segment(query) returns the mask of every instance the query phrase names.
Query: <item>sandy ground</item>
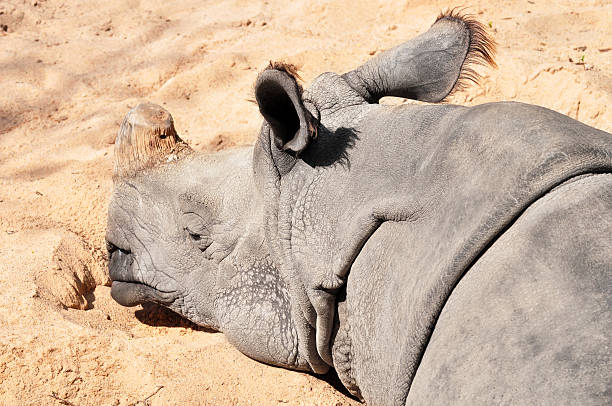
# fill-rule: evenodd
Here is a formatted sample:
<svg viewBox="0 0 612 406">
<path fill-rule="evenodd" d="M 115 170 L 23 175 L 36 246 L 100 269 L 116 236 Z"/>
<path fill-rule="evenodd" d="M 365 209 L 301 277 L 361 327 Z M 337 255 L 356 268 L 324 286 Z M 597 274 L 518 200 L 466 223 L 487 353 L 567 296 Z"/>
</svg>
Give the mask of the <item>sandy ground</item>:
<svg viewBox="0 0 612 406">
<path fill-rule="evenodd" d="M 233 349 L 221 334 L 205 331 L 158 307 L 123 309 L 110 299 L 105 268 L 104 235 L 108 197 L 111 190 L 112 144 L 123 115 L 140 101 L 149 100 L 165 106 L 173 114 L 178 132 L 197 150 L 213 150 L 254 142 L 261 121 L 256 106 L 249 102 L 256 74 L 271 60 L 283 60 L 299 65 L 306 83 L 324 71 L 344 72 L 374 55 L 429 28 L 439 10 L 457 4 L 449 1 L 254 1 L 250 0 L 174 1 L 109 0 L 102 2 L 46 0 L 1 0 L 0 5 L 0 405 L 256 404 L 349 405 L 358 403 L 342 394 L 332 375 L 322 378 L 258 364 Z M 612 1 L 473 0 L 470 9 L 492 30 L 498 42 L 498 70 L 487 72 L 481 83 L 453 96 L 450 102 L 470 105 L 499 100 L 514 100 L 543 105 L 612 133 Z"/>
</svg>

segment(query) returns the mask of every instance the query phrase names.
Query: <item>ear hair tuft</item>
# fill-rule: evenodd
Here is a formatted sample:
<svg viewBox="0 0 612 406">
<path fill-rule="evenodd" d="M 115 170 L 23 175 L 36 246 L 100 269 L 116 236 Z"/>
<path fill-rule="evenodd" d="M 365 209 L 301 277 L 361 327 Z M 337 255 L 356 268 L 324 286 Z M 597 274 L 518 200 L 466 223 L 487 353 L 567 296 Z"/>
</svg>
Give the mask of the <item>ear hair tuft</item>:
<svg viewBox="0 0 612 406">
<path fill-rule="evenodd" d="M 304 81 L 299 74 L 299 70 L 297 66 L 293 64 L 284 62 L 276 61 L 270 61 L 266 69 L 273 69 L 283 71 L 291 76 L 298 81 Z"/>
<path fill-rule="evenodd" d="M 497 65 L 494 59 L 497 44 L 485 26 L 480 22 L 476 18 L 473 14 L 466 13 L 464 7 L 456 7 L 441 12 L 436 19 L 434 24 L 443 19 L 445 19 L 459 22 L 465 25 L 469 33 L 469 44 L 466 56 L 461 68 L 460 74 L 455 84 L 447 97 L 455 92 L 463 90 L 468 87 L 470 81 L 476 84 L 482 76 L 472 68 L 477 65 L 486 66 L 497 68 Z"/>
<path fill-rule="evenodd" d="M 278 61 L 269 61 L 269 63 L 264 70 L 260 72 L 258 76 L 267 70 L 277 70 L 282 71 L 286 73 L 294 79 L 298 87 L 300 95 L 302 94 L 303 90 L 301 83 L 303 80 L 299 74 L 299 68 L 295 65 L 291 63 Z M 253 94 L 251 97 L 244 99 L 248 102 L 258 104 L 254 94 L 257 81 L 253 84 Z"/>
</svg>

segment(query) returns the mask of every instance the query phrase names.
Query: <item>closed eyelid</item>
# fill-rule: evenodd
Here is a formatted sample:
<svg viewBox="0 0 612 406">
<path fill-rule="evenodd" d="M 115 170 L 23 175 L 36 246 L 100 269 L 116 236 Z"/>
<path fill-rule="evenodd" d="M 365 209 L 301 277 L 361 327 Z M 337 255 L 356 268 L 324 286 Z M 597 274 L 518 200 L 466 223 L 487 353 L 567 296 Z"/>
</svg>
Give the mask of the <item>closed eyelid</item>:
<svg viewBox="0 0 612 406">
<path fill-rule="evenodd" d="M 209 228 L 210 224 L 203 217 L 196 213 L 192 212 L 185 212 L 183 218 L 184 216 L 184 228 L 189 232 L 193 234 L 206 234 L 209 232 Z"/>
</svg>

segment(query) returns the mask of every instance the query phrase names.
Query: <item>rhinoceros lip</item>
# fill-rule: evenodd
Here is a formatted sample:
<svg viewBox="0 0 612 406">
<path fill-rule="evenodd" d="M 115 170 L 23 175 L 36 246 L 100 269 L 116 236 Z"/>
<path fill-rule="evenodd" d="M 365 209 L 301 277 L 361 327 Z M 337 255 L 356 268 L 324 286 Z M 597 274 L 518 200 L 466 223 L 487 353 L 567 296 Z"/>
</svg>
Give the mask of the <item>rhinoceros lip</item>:
<svg viewBox="0 0 612 406">
<path fill-rule="evenodd" d="M 132 268 L 133 258 L 132 254 L 129 250 L 121 249 L 109 241 L 107 245 L 109 253 L 109 275 L 112 281 L 111 295 L 115 301 L 124 306 L 130 307 L 147 302 L 153 302 L 165 305 L 170 305 L 180 295 L 175 291 L 162 291 L 141 281 L 135 276 Z"/>
<path fill-rule="evenodd" d="M 111 296 L 115 301 L 124 306 L 129 307 L 135 306 L 147 302 L 153 302 L 167 306 L 173 303 L 178 298 L 178 292 L 172 291 L 171 292 L 161 291 L 143 283 L 131 281 L 127 281 L 113 280 L 111 288 Z"/>
</svg>

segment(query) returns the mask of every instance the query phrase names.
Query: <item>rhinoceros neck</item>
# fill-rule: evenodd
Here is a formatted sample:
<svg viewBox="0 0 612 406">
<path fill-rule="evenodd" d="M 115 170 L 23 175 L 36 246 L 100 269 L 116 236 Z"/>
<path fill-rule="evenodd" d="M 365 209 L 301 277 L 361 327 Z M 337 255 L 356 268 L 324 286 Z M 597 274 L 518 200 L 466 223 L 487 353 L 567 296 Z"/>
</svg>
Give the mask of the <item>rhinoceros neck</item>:
<svg viewBox="0 0 612 406">
<path fill-rule="evenodd" d="M 221 330 L 235 347 L 248 356 L 262 362 L 279 366 L 301 369 L 297 353 L 297 337 L 290 312 L 290 300 L 288 290 L 271 258 L 264 251 L 260 251 L 234 258 L 221 268 L 222 275 L 214 305 Z M 253 243 L 249 250 L 255 248 Z"/>
<path fill-rule="evenodd" d="M 252 204 L 247 236 L 244 240 L 249 249 L 235 249 L 242 254 L 235 267 L 242 269 L 240 277 L 233 279 L 238 283 L 234 285 L 236 292 L 243 291 L 246 298 L 252 296 L 257 299 L 254 303 L 240 306 L 244 314 L 252 319 L 249 330 L 257 323 L 257 332 L 252 333 L 242 328 L 238 335 L 237 323 L 230 318 L 231 329 L 236 331 L 235 339 L 229 338 L 242 352 L 264 362 L 300 370 L 309 370 L 319 373 L 325 373 L 330 367 L 318 356 L 315 345 L 315 331 L 313 322 L 304 313 L 304 306 L 308 301 L 300 276 L 292 267 L 282 243 L 287 240 L 284 235 L 283 222 L 279 223 L 280 211 L 291 209 L 292 205 L 282 201 L 280 196 L 282 165 L 287 165 L 289 161 L 279 162 L 278 151 L 274 151 L 265 124 L 253 150 L 252 185 L 250 191 Z M 275 348 L 263 355 L 260 349 Z M 239 297 L 238 293 L 231 293 L 231 297 Z"/>
</svg>

